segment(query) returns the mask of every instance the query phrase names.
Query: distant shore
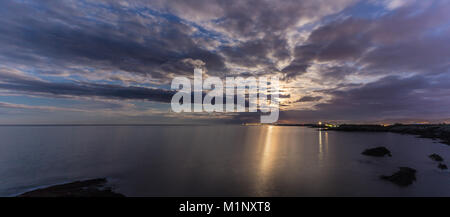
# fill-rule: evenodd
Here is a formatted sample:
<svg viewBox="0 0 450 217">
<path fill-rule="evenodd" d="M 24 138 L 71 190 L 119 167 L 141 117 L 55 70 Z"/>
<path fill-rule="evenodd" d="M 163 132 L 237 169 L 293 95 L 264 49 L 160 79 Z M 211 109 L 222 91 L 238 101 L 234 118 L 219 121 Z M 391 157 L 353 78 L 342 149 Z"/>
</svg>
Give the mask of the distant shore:
<svg viewBox="0 0 450 217">
<path fill-rule="evenodd" d="M 318 125 L 307 125 L 305 126 L 320 128 L 324 130 L 340 131 L 357 132 L 390 132 L 404 134 L 409 134 L 416 135 L 423 138 L 430 138 L 436 140 L 440 140 L 440 142 L 445 144 L 450 145 L 450 125 L 446 124 L 406 124 L 382 125 L 360 125 L 344 124 L 342 125 L 330 127 Z"/>
</svg>

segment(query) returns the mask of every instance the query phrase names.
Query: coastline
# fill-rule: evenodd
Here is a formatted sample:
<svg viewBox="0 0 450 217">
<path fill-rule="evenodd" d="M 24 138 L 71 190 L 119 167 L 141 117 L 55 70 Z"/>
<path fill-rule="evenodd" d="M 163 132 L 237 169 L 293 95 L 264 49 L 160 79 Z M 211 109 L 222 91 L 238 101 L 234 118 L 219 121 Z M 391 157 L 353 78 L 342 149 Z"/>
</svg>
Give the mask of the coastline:
<svg viewBox="0 0 450 217">
<path fill-rule="evenodd" d="M 403 125 L 405 124 L 398 124 L 385 126 L 381 125 L 357 125 L 346 124 L 335 127 L 328 127 L 321 129 L 324 130 L 338 131 L 359 132 L 390 132 L 394 133 L 405 134 L 416 135 L 423 138 L 429 138 L 435 140 L 441 140 L 439 142 L 450 146 L 450 125 L 444 124 L 417 125 L 413 124 Z M 315 127 L 321 127 L 316 125 Z"/>
<path fill-rule="evenodd" d="M 359 132 L 390 132 L 394 133 L 416 135 L 422 138 L 429 138 L 435 140 L 440 140 L 439 142 L 450 146 L 450 124 L 401 124 L 387 125 L 365 124 L 344 124 L 338 125 L 316 124 L 274 124 L 274 126 L 298 126 L 314 128 L 320 128 L 321 130 L 336 131 Z"/>
<path fill-rule="evenodd" d="M 17 195 L 17 197 L 126 197 L 119 193 L 113 191 L 111 187 L 106 186 L 107 182 L 107 178 L 98 178 L 96 179 L 92 179 L 80 181 L 76 181 L 68 183 L 62 184 L 52 185 L 48 187 L 44 187 L 33 190 Z"/>
</svg>

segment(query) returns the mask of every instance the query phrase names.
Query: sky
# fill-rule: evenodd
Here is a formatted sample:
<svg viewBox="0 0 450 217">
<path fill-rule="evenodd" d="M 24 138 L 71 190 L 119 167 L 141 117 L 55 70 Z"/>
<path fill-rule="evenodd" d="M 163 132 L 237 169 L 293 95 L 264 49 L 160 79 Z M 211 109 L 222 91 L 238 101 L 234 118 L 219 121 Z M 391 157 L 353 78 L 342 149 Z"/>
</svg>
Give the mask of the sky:
<svg viewBox="0 0 450 217">
<path fill-rule="evenodd" d="M 112 124 L 243 123 L 258 120 L 259 116 L 254 113 L 171 113 L 170 101 L 173 94 L 170 85 L 173 78 L 179 76 L 192 77 L 195 66 L 203 68 L 206 76 L 279 76 L 283 96 L 281 100 L 280 123 L 304 123 L 321 121 L 355 123 L 412 122 L 442 122 L 450 120 L 450 1 L 444 0 L 332 0 L 279 1 L 255 0 L 244 1 L 196 0 L 173 1 L 169 0 L 104 1 L 100 0 L 62 0 L 54 1 L 0 0 L 0 124 Z"/>
</svg>

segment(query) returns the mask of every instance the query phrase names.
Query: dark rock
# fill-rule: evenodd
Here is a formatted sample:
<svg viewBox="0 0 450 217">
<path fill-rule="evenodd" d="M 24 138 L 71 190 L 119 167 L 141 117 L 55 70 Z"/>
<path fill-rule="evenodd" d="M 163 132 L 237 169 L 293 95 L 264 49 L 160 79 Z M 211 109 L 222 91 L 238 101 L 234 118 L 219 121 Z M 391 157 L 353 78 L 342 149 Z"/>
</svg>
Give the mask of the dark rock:
<svg viewBox="0 0 450 217">
<path fill-rule="evenodd" d="M 394 175 L 386 176 L 381 176 L 381 178 L 392 182 L 400 186 L 407 186 L 412 184 L 416 179 L 415 175 L 416 171 L 417 170 L 407 167 L 400 167 L 400 170 L 393 174 Z"/>
<path fill-rule="evenodd" d="M 57 185 L 45 188 L 35 190 L 19 195 L 19 197 L 124 197 L 124 195 L 117 193 L 113 192 L 110 187 L 105 187 L 107 180 L 104 178 L 100 178 L 98 179 L 94 179 L 82 181 L 77 181 L 65 184 Z"/>
<path fill-rule="evenodd" d="M 438 168 L 443 169 L 441 170 L 445 170 L 448 169 L 446 165 L 447 164 L 439 163 Z"/>
<path fill-rule="evenodd" d="M 387 155 L 391 157 L 392 156 L 390 151 L 387 148 L 383 147 L 377 147 L 375 148 L 367 149 L 361 153 L 364 155 L 380 157 L 382 157 L 386 155 Z"/>
<path fill-rule="evenodd" d="M 429 154 L 429 158 L 430 158 L 435 161 L 442 162 L 444 159 L 439 155 L 434 153 L 430 155 Z"/>
</svg>

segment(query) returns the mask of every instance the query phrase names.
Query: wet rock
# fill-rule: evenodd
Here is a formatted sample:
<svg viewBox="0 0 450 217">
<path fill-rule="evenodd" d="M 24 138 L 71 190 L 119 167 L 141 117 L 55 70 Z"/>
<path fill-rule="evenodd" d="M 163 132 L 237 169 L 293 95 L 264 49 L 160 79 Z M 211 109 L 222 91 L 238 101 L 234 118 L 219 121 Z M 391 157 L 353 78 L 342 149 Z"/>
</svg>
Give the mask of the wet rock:
<svg viewBox="0 0 450 217">
<path fill-rule="evenodd" d="M 438 168 L 444 170 L 448 169 L 446 165 L 447 164 L 439 163 Z"/>
<path fill-rule="evenodd" d="M 390 181 L 400 186 L 406 186 L 411 185 L 416 179 L 416 175 L 415 177 L 416 170 L 408 167 L 400 167 L 400 170 L 393 174 L 389 176 L 381 176 L 382 179 Z"/>
<path fill-rule="evenodd" d="M 124 195 L 117 193 L 113 192 L 110 187 L 105 187 L 107 180 L 104 178 L 100 178 L 98 179 L 94 179 L 82 181 L 77 181 L 65 184 L 50 186 L 52 187 L 43 188 L 27 192 L 23 194 L 19 195 L 19 197 L 123 197 Z"/>
<path fill-rule="evenodd" d="M 442 162 L 444 159 L 439 155 L 434 153 L 430 155 L 429 154 L 429 158 L 430 158 L 435 161 Z"/>
<path fill-rule="evenodd" d="M 386 155 L 390 156 L 390 157 L 392 156 L 390 151 L 386 148 L 381 146 L 375 148 L 367 149 L 361 153 L 364 155 L 373 156 L 379 157 L 382 157 Z"/>
</svg>

